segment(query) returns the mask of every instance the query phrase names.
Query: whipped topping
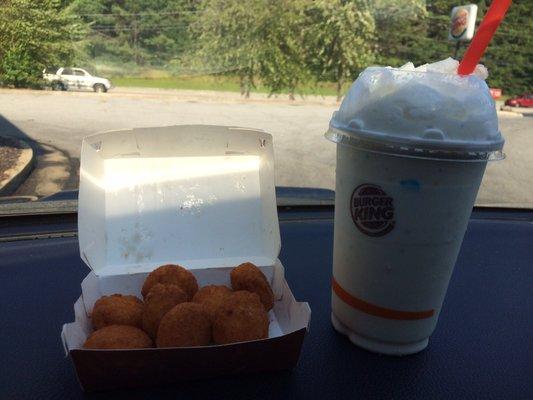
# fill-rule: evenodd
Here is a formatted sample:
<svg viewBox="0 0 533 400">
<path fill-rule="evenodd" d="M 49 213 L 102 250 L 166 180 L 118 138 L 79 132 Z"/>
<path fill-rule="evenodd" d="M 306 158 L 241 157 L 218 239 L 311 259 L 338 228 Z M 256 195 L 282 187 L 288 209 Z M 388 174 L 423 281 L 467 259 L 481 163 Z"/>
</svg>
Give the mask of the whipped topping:
<svg viewBox="0 0 533 400">
<path fill-rule="evenodd" d="M 500 150 L 503 145 L 503 139 L 499 131 L 495 105 L 484 79 L 488 76 L 488 70 L 482 65 L 478 65 L 474 73 L 467 76 L 457 75 L 458 61 L 450 58 L 444 60 L 416 67 L 410 62 L 399 68 L 383 67 L 371 67 L 364 70 L 353 84 L 338 110 L 334 115 L 330 123 L 330 131 L 353 137 L 380 141 L 385 143 L 389 141 L 440 149 L 452 148 L 467 151 L 489 151 Z"/>
<path fill-rule="evenodd" d="M 450 57 L 449 58 L 429 64 L 424 64 L 420 66 L 415 67 L 413 63 L 409 62 L 398 68 L 400 70 L 409 71 L 430 72 L 434 72 L 446 74 L 457 74 L 457 70 L 460 62 Z M 488 76 L 488 71 L 486 67 L 482 64 L 478 64 L 472 74 L 484 80 L 486 80 Z"/>
</svg>

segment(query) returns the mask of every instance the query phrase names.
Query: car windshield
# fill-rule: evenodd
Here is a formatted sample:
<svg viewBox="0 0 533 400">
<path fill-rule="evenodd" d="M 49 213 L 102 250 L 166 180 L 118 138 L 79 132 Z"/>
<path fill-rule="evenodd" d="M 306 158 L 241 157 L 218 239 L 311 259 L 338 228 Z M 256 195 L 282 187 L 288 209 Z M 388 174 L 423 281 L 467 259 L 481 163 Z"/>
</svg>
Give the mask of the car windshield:
<svg viewBox="0 0 533 400">
<path fill-rule="evenodd" d="M 194 0 L 146 1 L 72 0 L 36 2 L 29 0 L 3 0 L 0 6 L 0 203 L 21 203 L 77 197 L 82 139 L 88 135 L 111 130 L 191 124 L 237 126 L 262 129 L 273 135 L 276 186 L 291 188 L 291 197 L 298 199 L 302 188 L 320 189 L 325 193 L 335 188 L 336 145 L 324 138 L 331 118 L 353 82 L 366 67 L 376 65 L 399 67 L 408 62 L 420 65 L 452 57 L 461 60 L 470 42 L 467 30 L 476 31 L 491 1 L 477 1 L 477 8 L 451 15 L 458 1 L 381 0 Z M 504 161 L 489 162 L 476 201 L 477 206 L 533 208 L 533 62 L 532 28 L 533 24 L 533 1 L 515 0 L 481 61 L 490 71 L 486 81 L 494 101 L 500 129 L 506 141 Z"/>
</svg>

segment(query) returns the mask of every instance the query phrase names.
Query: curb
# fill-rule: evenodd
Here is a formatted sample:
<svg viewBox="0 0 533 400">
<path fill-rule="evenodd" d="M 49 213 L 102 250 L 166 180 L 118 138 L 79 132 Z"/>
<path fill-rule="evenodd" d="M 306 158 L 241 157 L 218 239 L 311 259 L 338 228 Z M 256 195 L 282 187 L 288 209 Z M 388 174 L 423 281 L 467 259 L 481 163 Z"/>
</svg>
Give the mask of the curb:
<svg viewBox="0 0 533 400">
<path fill-rule="evenodd" d="M 269 97 L 267 93 L 262 93 L 252 92 L 250 98 L 246 99 L 241 96 L 238 92 L 233 92 L 210 90 L 166 89 L 142 87 L 116 86 L 101 96 L 95 96 L 95 92 L 77 91 L 57 91 L 22 89 L 12 89 L 0 88 L 0 93 L 32 94 L 38 96 L 85 96 L 106 101 L 113 98 L 127 96 L 131 98 L 141 97 L 144 99 L 154 99 L 159 100 L 166 98 L 183 102 L 187 102 L 194 101 L 198 102 L 232 104 L 284 104 L 293 106 L 310 105 L 315 105 L 335 107 L 339 108 L 340 102 L 336 102 L 336 96 L 307 95 L 302 99 L 300 95 L 296 95 L 296 99 L 292 101 L 288 99 L 288 94 L 275 94 Z"/>
<path fill-rule="evenodd" d="M 498 117 L 517 118 L 522 118 L 523 116 L 523 114 L 518 112 L 506 111 L 497 111 L 497 113 Z"/>
<path fill-rule="evenodd" d="M 17 138 L 11 137 L 9 139 L 17 140 L 23 149 L 15 165 L 10 169 L 6 171 L 9 176 L 0 182 L 0 196 L 7 196 L 13 193 L 28 176 L 33 169 L 35 158 L 35 153 L 30 145 L 26 142 Z"/>
<path fill-rule="evenodd" d="M 509 106 L 506 106 L 502 105 L 497 111 L 498 116 L 513 117 L 519 117 L 517 118 L 523 117 L 523 115 L 520 111 L 516 110 Z"/>
</svg>

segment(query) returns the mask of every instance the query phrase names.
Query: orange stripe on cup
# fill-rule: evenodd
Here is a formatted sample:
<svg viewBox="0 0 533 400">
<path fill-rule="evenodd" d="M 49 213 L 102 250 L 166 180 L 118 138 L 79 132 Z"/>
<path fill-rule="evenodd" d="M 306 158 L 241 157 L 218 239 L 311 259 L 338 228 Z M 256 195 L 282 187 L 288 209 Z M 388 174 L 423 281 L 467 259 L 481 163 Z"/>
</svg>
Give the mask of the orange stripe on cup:
<svg viewBox="0 0 533 400">
<path fill-rule="evenodd" d="M 338 284 L 334 278 L 332 278 L 332 289 L 341 300 L 352 307 L 368 314 L 388 319 L 399 320 L 416 320 L 429 318 L 433 316 L 436 310 L 418 311 L 403 311 L 385 308 L 372 304 L 353 296 L 346 291 Z"/>
</svg>

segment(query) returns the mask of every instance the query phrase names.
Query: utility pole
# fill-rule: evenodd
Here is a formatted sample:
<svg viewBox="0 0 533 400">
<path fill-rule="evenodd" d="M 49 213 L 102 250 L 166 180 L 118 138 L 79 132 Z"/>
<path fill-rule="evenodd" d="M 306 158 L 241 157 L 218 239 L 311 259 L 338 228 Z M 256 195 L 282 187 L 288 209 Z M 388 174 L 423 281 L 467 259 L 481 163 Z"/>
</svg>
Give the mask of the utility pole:
<svg viewBox="0 0 533 400">
<path fill-rule="evenodd" d="M 137 21 L 136 16 L 132 22 L 133 34 L 133 40 L 134 54 L 135 62 L 138 66 L 139 64 L 138 45 L 138 36 L 139 34 Z"/>
<path fill-rule="evenodd" d="M 460 48 L 461 43 L 460 41 L 456 41 L 455 45 L 455 49 L 454 56 L 453 58 L 457 60 L 458 58 L 458 52 Z"/>
</svg>

